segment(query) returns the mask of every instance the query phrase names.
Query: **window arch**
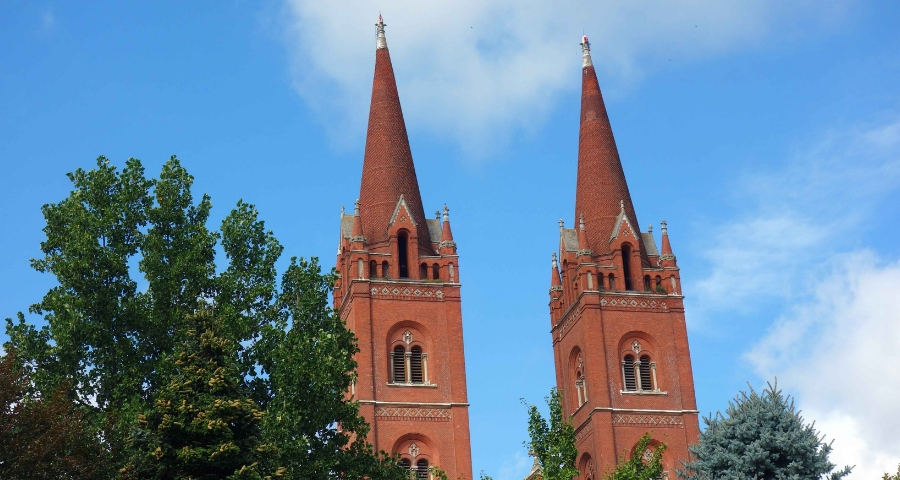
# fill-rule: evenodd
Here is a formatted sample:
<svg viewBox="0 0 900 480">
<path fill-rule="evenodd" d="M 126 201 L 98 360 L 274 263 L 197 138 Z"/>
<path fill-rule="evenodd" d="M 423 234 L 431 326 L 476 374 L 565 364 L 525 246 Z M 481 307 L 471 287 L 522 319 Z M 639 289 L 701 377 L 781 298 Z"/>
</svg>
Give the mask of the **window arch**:
<svg viewBox="0 0 900 480">
<path fill-rule="evenodd" d="M 377 278 L 378 276 L 377 262 L 375 260 L 371 260 L 369 263 L 369 278 Z"/>
<path fill-rule="evenodd" d="M 423 332 L 423 327 L 411 321 L 401 321 L 389 331 L 386 339 L 390 358 L 389 366 L 390 370 L 389 379 L 391 384 L 400 385 L 431 385 L 429 378 L 428 357 L 427 351 L 428 345 L 424 340 L 427 336 L 427 332 Z"/>
<path fill-rule="evenodd" d="M 389 264 L 387 260 L 383 261 L 381 266 L 382 268 L 382 272 L 381 276 L 384 278 L 388 278 L 389 276 Z"/>
<path fill-rule="evenodd" d="M 435 280 L 439 280 L 440 278 L 440 269 L 439 264 L 435 263 L 432 266 L 432 279 Z"/>
<path fill-rule="evenodd" d="M 626 355 L 622 362 L 623 377 L 624 391 L 637 391 L 637 383 L 636 381 L 634 356 L 630 355 Z"/>
<path fill-rule="evenodd" d="M 651 279 L 649 275 L 645 275 L 643 280 L 644 282 L 644 290 L 649 292 L 651 289 Z"/>
<path fill-rule="evenodd" d="M 394 347 L 392 354 L 392 377 L 393 383 L 406 383 L 407 376 L 406 375 L 406 371 L 405 348 L 399 344 L 398 346 Z"/>
<path fill-rule="evenodd" d="M 423 280 L 427 279 L 428 277 L 428 268 L 427 263 L 421 263 L 420 265 L 419 274 L 419 278 Z"/>
<path fill-rule="evenodd" d="M 615 290 L 615 275 L 611 273 L 608 275 L 609 289 L 611 290 Z"/>
<path fill-rule="evenodd" d="M 659 293 L 666 293 L 665 287 L 662 284 L 662 280 L 661 276 L 657 275 L 655 278 L 655 290 Z"/>
<path fill-rule="evenodd" d="M 401 466 L 400 467 L 406 470 L 411 470 L 411 463 L 409 459 L 403 458 L 397 463 Z"/>
</svg>

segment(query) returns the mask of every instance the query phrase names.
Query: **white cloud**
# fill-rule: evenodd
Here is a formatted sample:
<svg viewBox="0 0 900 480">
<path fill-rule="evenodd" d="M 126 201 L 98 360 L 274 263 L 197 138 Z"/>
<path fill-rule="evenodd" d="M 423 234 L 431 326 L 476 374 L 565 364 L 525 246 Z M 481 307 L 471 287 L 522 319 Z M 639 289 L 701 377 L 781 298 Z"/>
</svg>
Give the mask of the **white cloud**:
<svg viewBox="0 0 900 480">
<path fill-rule="evenodd" d="M 900 462 L 900 439 L 894 433 L 900 429 L 900 417 L 897 413 L 900 402 L 900 376 L 895 368 L 900 364 L 900 281 L 900 262 L 881 266 L 872 252 L 857 252 L 835 258 L 831 263 L 830 273 L 817 285 L 813 300 L 794 306 L 772 326 L 767 336 L 746 355 L 763 379 L 778 376 L 779 382 L 795 392 L 807 419 L 816 419 L 818 429 L 834 441 L 834 463 L 857 465 L 853 478 L 878 478 L 885 472 L 893 472 Z"/>
<path fill-rule="evenodd" d="M 698 305 L 708 311 L 722 311 L 757 302 L 740 301 L 750 299 L 779 298 L 785 301 L 780 317 L 744 356 L 764 381 L 777 377 L 781 386 L 795 395 L 807 421 L 815 421 L 819 431 L 834 440 L 831 460 L 838 465 L 856 465 L 852 478 L 880 478 L 884 472 L 894 472 L 900 460 L 900 440 L 893 433 L 900 428 L 900 377 L 896 370 L 900 358 L 900 262 L 884 264 L 873 251 L 860 250 L 854 239 L 877 232 L 868 213 L 900 185 L 900 120 L 827 133 L 816 144 L 775 168 L 743 174 L 738 196 L 748 208 L 738 219 L 711 229 L 717 232 L 715 246 L 705 252 L 712 266 L 710 274 L 697 283 Z"/>
<path fill-rule="evenodd" d="M 808 285 L 816 285 L 814 276 L 843 245 L 849 233 L 859 228 L 865 230 L 866 214 L 872 206 L 900 184 L 900 120 L 875 125 L 830 132 L 809 149 L 791 158 L 776 170 L 760 171 L 745 174 L 739 184 L 738 195 L 749 207 L 743 215 L 725 224 L 711 227 L 715 234 L 714 246 L 703 253 L 712 266 L 710 274 L 689 288 L 701 298 L 696 304 L 709 311 L 754 303 L 741 301 L 762 296 L 790 299 L 810 293 Z"/>
<path fill-rule="evenodd" d="M 640 77 L 650 63 L 672 60 L 683 62 L 744 48 L 752 48 L 786 36 L 791 28 L 811 29 L 842 19 L 849 5 L 823 8 L 821 4 L 807 1 L 709 2 L 695 0 L 672 2 L 666 0 L 585 2 L 580 1 L 524 2 L 517 0 L 439 0 L 430 2 L 351 0 L 339 3 L 307 0 L 286 0 L 287 36 L 298 93 L 325 117 L 325 123 L 346 142 L 346 131 L 364 132 L 371 82 L 375 38 L 374 23 L 380 9 L 388 26 L 387 37 L 408 123 L 440 133 L 440 138 L 458 142 L 469 155 L 492 153 L 488 147 L 502 148 L 509 134 L 537 126 L 560 92 L 580 87 L 580 36 L 586 32 L 593 42 L 595 64 L 605 79 L 630 81 Z"/>
</svg>

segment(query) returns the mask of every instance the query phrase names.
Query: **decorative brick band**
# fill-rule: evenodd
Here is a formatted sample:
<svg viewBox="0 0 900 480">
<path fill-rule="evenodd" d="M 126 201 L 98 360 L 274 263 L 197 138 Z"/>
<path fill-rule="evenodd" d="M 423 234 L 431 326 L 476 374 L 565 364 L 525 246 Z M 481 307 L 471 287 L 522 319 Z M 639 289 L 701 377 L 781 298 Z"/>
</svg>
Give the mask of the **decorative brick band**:
<svg viewBox="0 0 900 480">
<path fill-rule="evenodd" d="M 381 420 L 404 420 L 427 421 L 450 421 L 452 417 L 451 409 L 433 408 L 388 407 L 378 407 L 375 412 L 375 417 Z"/>
<path fill-rule="evenodd" d="M 661 427 L 666 427 L 683 428 L 684 424 L 684 420 L 681 416 L 673 415 L 636 414 L 625 414 L 615 413 L 612 418 L 614 425 L 647 425 Z"/>
<path fill-rule="evenodd" d="M 599 303 L 603 306 L 616 306 L 630 308 L 661 308 L 666 311 L 667 305 L 665 301 L 660 301 L 658 302 L 654 299 L 646 300 L 648 299 L 641 299 L 618 297 L 602 297 Z"/>
<path fill-rule="evenodd" d="M 382 286 L 384 287 L 373 286 L 370 293 L 374 296 L 397 297 L 405 298 L 428 299 L 439 301 L 443 300 L 443 293 L 441 289 L 421 287 L 416 287 Z"/>
</svg>

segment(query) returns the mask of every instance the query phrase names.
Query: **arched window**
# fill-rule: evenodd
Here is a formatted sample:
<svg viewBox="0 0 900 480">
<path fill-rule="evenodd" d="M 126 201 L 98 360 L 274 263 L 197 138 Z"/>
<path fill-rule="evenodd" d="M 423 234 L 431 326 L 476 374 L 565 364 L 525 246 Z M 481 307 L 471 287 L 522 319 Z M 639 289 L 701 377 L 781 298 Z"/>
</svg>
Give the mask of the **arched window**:
<svg viewBox="0 0 900 480">
<path fill-rule="evenodd" d="M 387 260 L 383 261 L 381 266 L 382 268 L 382 275 L 380 275 L 384 278 L 388 278 L 389 276 L 389 264 Z"/>
<path fill-rule="evenodd" d="M 614 274 L 610 273 L 608 276 L 609 285 L 609 289 L 611 290 L 615 290 L 615 278 Z"/>
<path fill-rule="evenodd" d="M 643 281 L 644 279 L 644 290 L 649 292 L 651 289 L 651 279 L 649 275 L 645 275 Z"/>
<path fill-rule="evenodd" d="M 439 264 L 435 263 L 432 266 L 432 279 L 437 280 L 441 279 L 440 278 L 440 269 Z"/>
<path fill-rule="evenodd" d="M 641 390 L 648 391 L 658 390 L 659 388 L 656 384 L 656 362 L 651 362 L 649 357 L 646 355 L 642 355 L 640 368 L 641 378 Z"/>
<path fill-rule="evenodd" d="M 654 382 L 653 376 L 651 373 L 651 363 L 649 357 L 643 354 L 640 358 L 639 372 L 640 374 L 640 389 L 644 391 L 650 391 L 654 390 Z"/>
<path fill-rule="evenodd" d="M 429 480 L 429 467 L 427 459 L 421 459 L 416 462 L 415 479 L 418 480 Z"/>
<path fill-rule="evenodd" d="M 403 458 L 397 463 L 401 466 L 400 467 L 406 470 L 411 470 L 411 463 L 409 459 Z"/>
<path fill-rule="evenodd" d="M 374 259 L 369 262 L 369 277 L 372 278 L 377 278 L 378 274 L 377 269 L 377 263 Z"/>
<path fill-rule="evenodd" d="M 428 277 L 428 267 L 426 263 L 421 263 L 419 271 L 419 278 L 423 280 L 427 279 Z"/>
<path fill-rule="evenodd" d="M 421 348 L 419 346 L 415 346 L 411 349 L 410 362 L 410 383 L 423 383 L 423 375 L 422 352 Z"/>
<path fill-rule="evenodd" d="M 664 286 L 662 284 L 662 280 L 661 278 L 658 274 L 655 278 L 655 290 L 659 293 L 666 293 Z"/>
<path fill-rule="evenodd" d="M 403 346 L 397 345 L 392 352 L 392 357 L 393 383 L 406 383 L 405 350 Z"/>
<path fill-rule="evenodd" d="M 398 235 L 398 256 L 399 278 L 409 278 L 408 265 L 408 233 L 402 230 Z"/>
<path fill-rule="evenodd" d="M 622 257 L 623 273 L 625 290 L 633 290 L 631 275 L 631 253 L 632 251 L 630 246 L 626 244 L 622 246 Z"/>
<path fill-rule="evenodd" d="M 626 355 L 622 363 L 623 374 L 624 390 L 627 391 L 637 391 L 637 386 L 634 364 L 634 357 L 631 355 Z"/>
</svg>

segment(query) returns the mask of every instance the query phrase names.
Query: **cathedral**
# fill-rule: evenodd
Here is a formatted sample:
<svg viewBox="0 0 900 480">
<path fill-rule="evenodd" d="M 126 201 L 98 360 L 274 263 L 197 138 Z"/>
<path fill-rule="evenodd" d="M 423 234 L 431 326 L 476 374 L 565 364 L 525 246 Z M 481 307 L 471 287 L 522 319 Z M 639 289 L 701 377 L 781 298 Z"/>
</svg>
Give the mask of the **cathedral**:
<svg viewBox="0 0 900 480">
<path fill-rule="evenodd" d="M 654 444 L 667 444 L 663 460 L 669 478 L 688 455 L 687 446 L 698 439 L 699 429 L 679 272 L 663 221 L 661 231 L 661 247 L 658 251 L 651 228 L 641 233 L 590 55 L 590 43 L 583 37 L 582 95 L 574 229 L 560 224 L 559 252 L 553 254 L 549 295 L 550 324 L 558 390 L 576 433 L 578 479 L 600 479 L 623 456 L 646 455 L 633 449 L 641 436 L 650 431 Z M 400 457 L 400 462 L 418 479 L 432 479 L 438 466 L 451 478 L 473 479 L 462 325 L 460 265 L 446 204 L 432 219 L 425 215 L 381 17 L 376 27 L 375 68 L 359 198 L 352 213 L 341 212 L 337 268 L 341 276 L 334 289 L 334 307 L 359 340 L 357 380 L 349 393 L 370 425 L 369 440 L 376 448 Z M 537 464 L 527 478 L 541 478 Z"/>
</svg>

